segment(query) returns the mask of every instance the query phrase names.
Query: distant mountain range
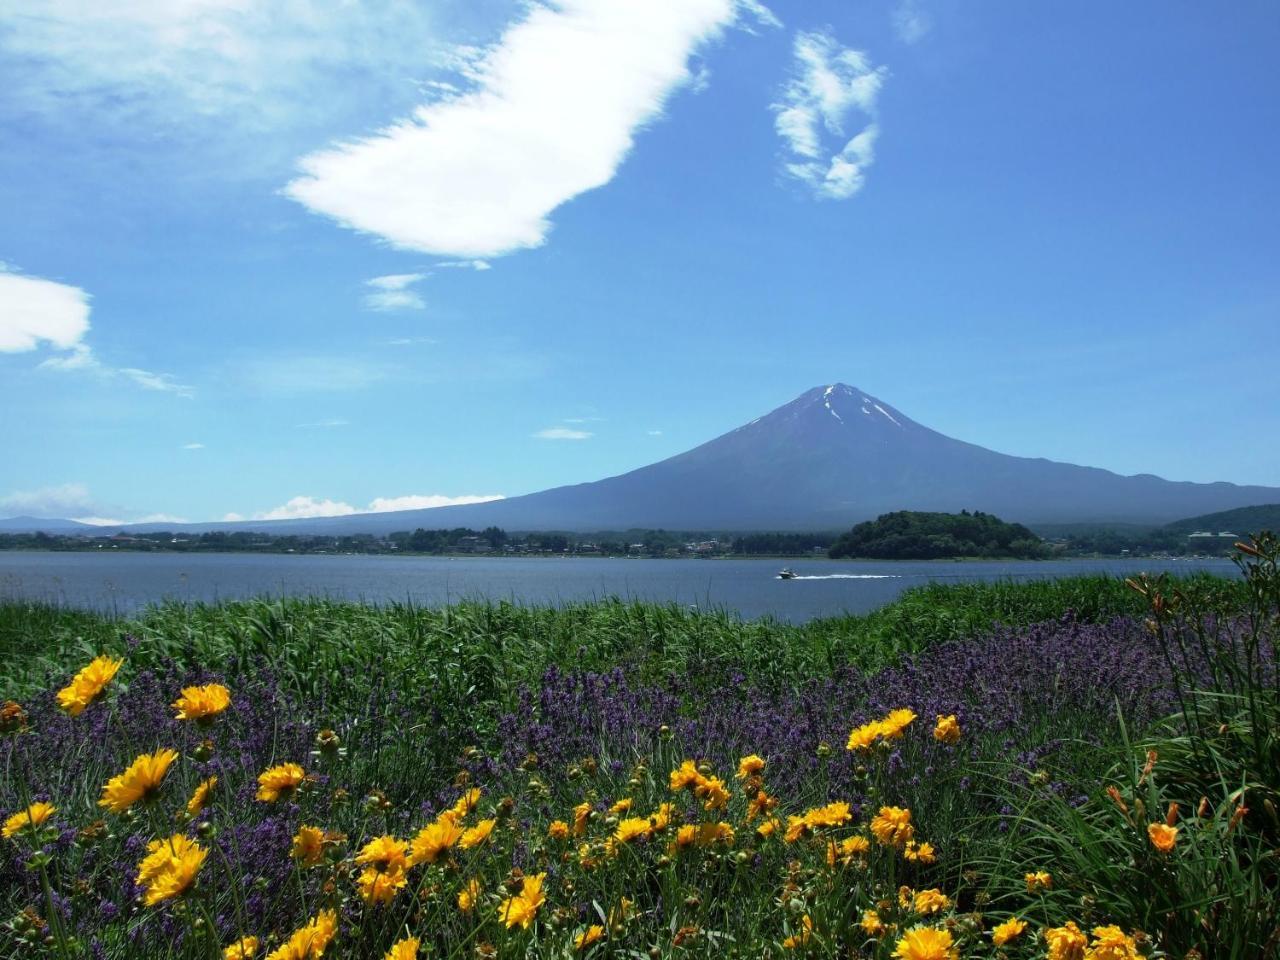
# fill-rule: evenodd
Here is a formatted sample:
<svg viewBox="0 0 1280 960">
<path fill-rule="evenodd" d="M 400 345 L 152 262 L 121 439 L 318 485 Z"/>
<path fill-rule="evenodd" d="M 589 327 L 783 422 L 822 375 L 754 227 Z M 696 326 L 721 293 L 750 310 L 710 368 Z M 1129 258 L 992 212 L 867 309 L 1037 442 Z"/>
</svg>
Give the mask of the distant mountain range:
<svg viewBox="0 0 1280 960">
<path fill-rule="evenodd" d="M 123 530 L 250 530 L 303 534 L 387 533 L 411 529 L 500 526 L 510 531 L 585 531 L 661 528 L 678 530 L 769 531 L 838 530 L 895 510 L 943 511 L 980 510 L 1026 524 L 1079 523 L 1162 524 L 1194 515 L 1280 501 L 1280 487 L 1170 481 L 1151 475 L 1122 476 L 1103 469 L 1004 454 L 945 436 L 914 421 L 889 404 L 849 385 L 818 386 L 770 413 L 684 453 L 615 477 L 490 502 L 429 509 L 299 520 L 125 526 Z"/>
</svg>

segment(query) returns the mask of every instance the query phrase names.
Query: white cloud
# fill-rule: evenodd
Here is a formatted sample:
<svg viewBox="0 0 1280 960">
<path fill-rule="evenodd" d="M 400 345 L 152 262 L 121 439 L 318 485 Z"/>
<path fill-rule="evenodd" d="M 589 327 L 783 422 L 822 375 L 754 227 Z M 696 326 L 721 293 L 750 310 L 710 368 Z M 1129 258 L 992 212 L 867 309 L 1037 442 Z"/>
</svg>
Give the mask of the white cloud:
<svg viewBox="0 0 1280 960">
<path fill-rule="evenodd" d="M 181 449 L 186 450 L 191 450 L 191 451 L 204 449 L 205 447 L 204 443 L 194 442 L 182 444 Z"/>
<path fill-rule="evenodd" d="M 653 429 L 646 431 L 647 435 L 653 437 L 662 436 L 664 433 L 664 431 L 659 429 Z"/>
<path fill-rule="evenodd" d="M 404 337 L 390 338 L 380 342 L 386 346 L 432 345 L 439 342 L 437 339 L 428 337 Z"/>
<path fill-rule="evenodd" d="M 425 304 L 420 295 L 410 287 L 426 277 L 425 273 L 390 274 L 365 280 L 366 285 L 374 288 L 372 292 L 365 295 L 364 302 L 366 308 L 378 311 L 387 311 L 403 309 L 423 309 Z"/>
<path fill-rule="evenodd" d="M 363 389 L 387 378 L 389 371 L 385 365 L 364 360 L 358 357 L 304 355 L 300 356 L 253 357 L 242 362 L 237 373 L 248 388 L 263 394 L 281 396 L 293 396 L 318 392 L 350 391 Z"/>
<path fill-rule="evenodd" d="M 74 350 L 83 346 L 81 341 L 89 329 L 89 295 L 78 287 L 0 269 L 0 352 L 24 352 L 34 350 L 43 342 L 63 350 Z"/>
<path fill-rule="evenodd" d="M 760 4 L 724 0 L 557 0 L 531 4 L 527 14 L 487 50 L 456 49 L 459 69 L 471 86 L 466 92 L 444 95 L 371 136 L 335 145 L 301 158 L 301 175 L 286 186 L 285 193 L 309 209 L 402 248 L 461 258 L 484 258 L 542 245 L 550 228 L 549 216 L 562 203 L 610 181 L 630 150 L 638 129 L 660 117 L 670 94 L 691 80 L 690 58 L 743 15 L 762 17 Z"/>
<path fill-rule="evenodd" d="M 316 428 L 327 429 L 343 427 L 350 425 L 350 420 L 339 418 L 331 418 L 322 420 L 298 424 L 298 428 L 312 429 Z"/>
<path fill-rule="evenodd" d="M 878 126 L 875 121 L 877 98 L 887 74 L 886 67 L 873 67 L 865 53 L 838 44 L 828 31 L 798 33 L 795 40 L 793 75 L 784 88 L 780 100 L 774 104 L 776 130 L 790 152 L 783 169 L 790 176 L 807 184 L 819 198 L 844 199 L 853 196 L 863 185 L 867 168 L 873 163 Z M 845 141 L 847 122 L 859 113 L 867 120 L 861 130 Z"/>
<path fill-rule="evenodd" d="M 0 514 L 30 515 L 48 518 L 66 518 L 79 514 L 98 512 L 102 507 L 91 497 L 87 484 L 73 482 L 24 491 L 14 491 L 0 498 Z"/>
<path fill-rule="evenodd" d="M 590 439 L 595 434 L 591 432 L 563 427 L 554 427 L 540 430 L 530 435 L 536 439 L 555 440 L 571 440 L 576 441 Z"/>
<path fill-rule="evenodd" d="M 502 495 L 471 495 L 451 496 L 438 495 L 411 495 L 375 498 L 365 509 L 359 509 L 345 502 L 304 496 L 295 497 L 279 507 L 252 515 L 254 520 L 276 520 L 326 517 L 433 508 L 454 505 L 479 503 L 502 499 Z M 223 519 L 227 521 L 239 521 L 245 519 L 240 513 L 227 513 Z"/>
<path fill-rule="evenodd" d="M 918 0 L 900 0 L 891 14 L 894 31 L 902 42 L 909 44 L 914 44 L 924 37 L 933 27 L 932 17 L 920 7 Z"/>
<path fill-rule="evenodd" d="M 472 260 L 446 261 L 433 264 L 437 268 L 470 269 L 476 271 L 485 271 L 491 269 L 491 265 L 487 261 L 480 259 Z"/>
</svg>

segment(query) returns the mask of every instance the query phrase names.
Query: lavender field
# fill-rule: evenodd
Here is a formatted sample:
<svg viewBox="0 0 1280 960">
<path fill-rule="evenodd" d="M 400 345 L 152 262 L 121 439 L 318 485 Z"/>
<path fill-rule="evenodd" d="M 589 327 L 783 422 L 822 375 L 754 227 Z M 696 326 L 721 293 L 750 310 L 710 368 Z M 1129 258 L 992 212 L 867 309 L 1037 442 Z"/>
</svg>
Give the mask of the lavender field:
<svg viewBox="0 0 1280 960">
<path fill-rule="evenodd" d="M 1274 643 L 1280 587 L 1275 540 L 1264 537 L 1241 552 L 1241 581 L 1169 579 L 931 589 L 873 617 L 793 627 L 635 604 L 600 604 L 537 612 L 511 607 L 379 610 L 325 602 L 158 609 L 129 622 L 27 605 L 0 610 L 0 639 L 10 660 L 0 732 L 0 955 L 103 958 L 716 957 L 1048 958 L 1265 957 L 1277 951 L 1277 696 Z"/>
</svg>

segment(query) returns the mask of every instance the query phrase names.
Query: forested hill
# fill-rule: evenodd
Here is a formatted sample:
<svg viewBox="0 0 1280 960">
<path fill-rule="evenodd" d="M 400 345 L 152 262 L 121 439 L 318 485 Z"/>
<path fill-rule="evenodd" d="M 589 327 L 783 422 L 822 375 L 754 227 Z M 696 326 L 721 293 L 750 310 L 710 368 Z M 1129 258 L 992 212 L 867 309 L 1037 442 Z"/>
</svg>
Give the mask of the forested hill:
<svg viewBox="0 0 1280 960">
<path fill-rule="evenodd" d="M 1217 532 L 1222 531 L 1231 531 L 1242 534 L 1264 530 L 1280 530 L 1280 504 L 1266 504 L 1239 508 L 1185 519 L 1167 525 L 1163 530 L 1183 534 L 1198 530 Z"/>
<path fill-rule="evenodd" d="M 1034 533 L 1021 524 L 1007 523 L 990 514 L 964 511 L 958 514 L 934 512 L 899 511 L 882 515 L 875 520 L 858 524 L 838 539 L 828 552 L 831 558 L 928 559 L 963 557 L 1004 557 L 1033 558 L 1046 555 L 1047 549 Z"/>
</svg>

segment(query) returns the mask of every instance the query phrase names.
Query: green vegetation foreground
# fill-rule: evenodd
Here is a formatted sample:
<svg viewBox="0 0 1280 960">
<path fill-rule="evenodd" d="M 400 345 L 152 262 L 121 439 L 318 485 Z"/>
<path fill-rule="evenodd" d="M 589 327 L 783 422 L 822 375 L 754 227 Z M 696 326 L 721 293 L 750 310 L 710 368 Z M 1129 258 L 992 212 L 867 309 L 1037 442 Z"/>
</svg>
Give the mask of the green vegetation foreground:
<svg viewBox="0 0 1280 960">
<path fill-rule="evenodd" d="M 794 626 L 622 602 L 540 609 L 474 604 L 435 610 L 304 601 L 156 608 L 129 622 L 27 604 L 0 605 L 0 651 L 7 665 L 0 718 L 0 911 L 0 954 L 66 957 L 628 957 L 989 957 L 1103 960 L 1142 956 L 1258 957 L 1275 954 L 1277 939 L 1276 611 L 1280 603 L 1279 544 L 1262 536 L 1242 554 L 1243 580 L 1079 580 L 921 588 L 874 615 Z"/>
</svg>

